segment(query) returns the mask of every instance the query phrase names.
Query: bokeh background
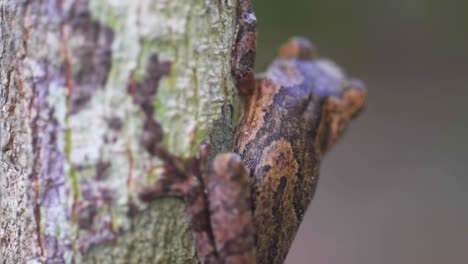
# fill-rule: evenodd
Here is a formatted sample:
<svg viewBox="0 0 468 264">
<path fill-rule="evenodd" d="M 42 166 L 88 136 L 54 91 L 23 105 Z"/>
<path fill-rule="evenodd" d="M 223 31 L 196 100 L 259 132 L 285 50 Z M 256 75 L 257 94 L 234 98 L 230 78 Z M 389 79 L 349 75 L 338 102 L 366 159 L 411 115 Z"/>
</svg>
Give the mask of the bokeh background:
<svg viewBox="0 0 468 264">
<path fill-rule="evenodd" d="M 259 40 L 257 70 L 262 71 L 274 57 L 279 46 L 292 35 L 301 35 L 311 38 L 317 45 L 322 55 L 332 58 L 346 69 L 349 74 L 363 79 L 369 87 L 370 95 L 366 110 L 352 125 L 343 139 L 329 154 L 324 161 L 321 178 L 315 198 L 308 210 L 287 260 L 288 264 L 316 263 L 321 264 L 463 264 L 468 262 L 468 109 L 466 101 L 468 97 L 468 2 L 449 0 L 288 0 L 253 0 L 259 26 Z"/>
</svg>

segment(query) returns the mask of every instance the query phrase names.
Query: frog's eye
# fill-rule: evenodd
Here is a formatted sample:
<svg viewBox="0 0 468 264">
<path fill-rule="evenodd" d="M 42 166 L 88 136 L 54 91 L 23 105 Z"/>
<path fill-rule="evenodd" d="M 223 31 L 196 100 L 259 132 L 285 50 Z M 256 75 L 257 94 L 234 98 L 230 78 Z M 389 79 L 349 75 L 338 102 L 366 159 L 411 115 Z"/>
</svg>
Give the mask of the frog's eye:
<svg viewBox="0 0 468 264">
<path fill-rule="evenodd" d="M 256 23 L 256 17 L 254 13 L 253 12 L 249 12 L 244 14 L 244 19 L 248 24 L 252 24 Z"/>
<path fill-rule="evenodd" d="M 293 37 L 281 47 L 279 51 L 279 55 L 284 58 L 298 59 L 301 60 L 310 60 L 316 58 L 318 55 L 318 51 L 315 45 L 307 39 L 303 37 Z"/>
</svg>

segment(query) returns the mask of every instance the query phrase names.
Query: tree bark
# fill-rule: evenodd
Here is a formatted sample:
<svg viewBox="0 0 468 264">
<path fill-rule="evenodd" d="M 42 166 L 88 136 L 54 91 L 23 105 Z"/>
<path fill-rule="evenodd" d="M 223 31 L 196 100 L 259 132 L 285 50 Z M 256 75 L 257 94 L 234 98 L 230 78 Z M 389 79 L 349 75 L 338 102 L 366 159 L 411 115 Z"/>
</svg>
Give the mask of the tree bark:
<svg viewBox="0 0 468 264">
<path fill-rule="evenodd" d="M 54 1 L 0 0 L 0 85 L 0 200 L 0 255 L 2 263 L 195 263 L 196 259 L 183 203 L 175 199 L 161 199 L 147 206 L 137 199 L 138 189 L 153 182 L 161 172 L 163 163 L 150 151 L 155 144 L 162 144 L 171 154 L 183 157 L 193 156 L 202 140 L 210 139 L 214 154 L 232 149 L 234 120 L 237 110 L 229 64 L 235 27 L 235 0 L 220 1 L 140 0 L 131 1 L 119 0 L 70 0 Z"/>
</svg>

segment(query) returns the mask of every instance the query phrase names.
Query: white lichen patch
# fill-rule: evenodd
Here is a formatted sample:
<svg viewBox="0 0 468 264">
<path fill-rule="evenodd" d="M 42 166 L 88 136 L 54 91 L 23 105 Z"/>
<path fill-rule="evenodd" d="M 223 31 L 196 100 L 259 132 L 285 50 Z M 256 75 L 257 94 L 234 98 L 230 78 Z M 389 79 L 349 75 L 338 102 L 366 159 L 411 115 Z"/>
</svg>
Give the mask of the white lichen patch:
<svg viewBox="0 0 468 264">
<path fill-rule="evenodd" d="M 72 150 L 69 157 L 69 161 L 74 165 L 85 166 L 97 164 L 101 157 L 100 152 L 102 146 L 104 142 L 104 137 L 106 130 L 106 125 L 103 114 L 104 97 L 102 91 L 97 91 L 93 96 L 87 106 L 79 112 L 69 117 L 68 124 L 68 128 L 71 134 L 71 148 Z"/>
</svg>

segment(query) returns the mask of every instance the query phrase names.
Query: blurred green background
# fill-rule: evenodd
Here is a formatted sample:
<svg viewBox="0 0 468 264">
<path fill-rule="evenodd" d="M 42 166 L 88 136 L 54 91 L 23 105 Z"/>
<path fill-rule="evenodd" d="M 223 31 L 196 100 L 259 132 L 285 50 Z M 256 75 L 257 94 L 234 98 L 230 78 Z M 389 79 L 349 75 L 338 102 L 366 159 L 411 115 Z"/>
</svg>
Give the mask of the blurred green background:
<svg viewBox="0 0 468 264">
<path fill-rule="evenodd" d="M 292 35 L 304 35 L 316 43 L 322 55 L 332 58 L 350 74 L 365 81 L 370 91 L 368 107 L 351 126 L 343 140 L 325 158 L 317 193 L 308 211 L 286 263 L 353 264 L 413 264 L 468 263 L 468 107 L 466 101 L 468 97 L 468 1 L 402 0 L 356 0 L 352 1 L 338 0 L 253 0 L 259 26 L 259 40 L 257 70 L 262 72 L 274 57 L 279 46 Z"/>
</svg>

